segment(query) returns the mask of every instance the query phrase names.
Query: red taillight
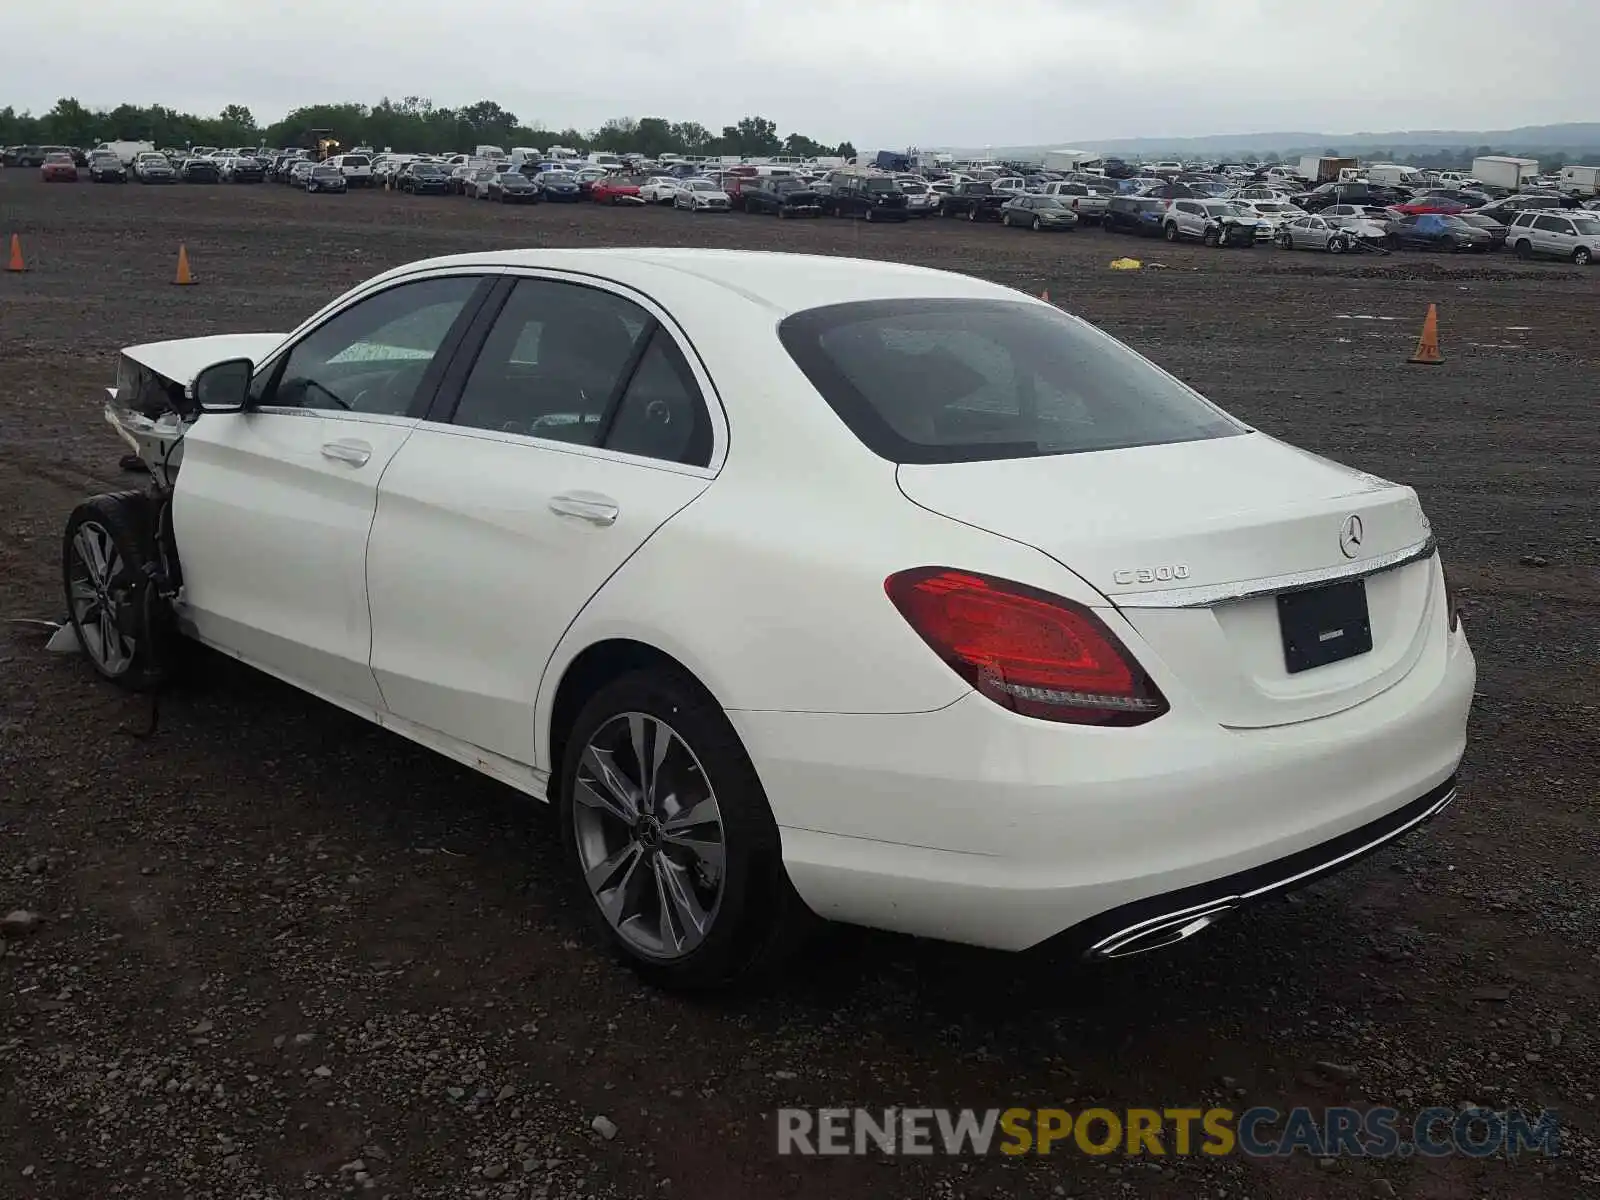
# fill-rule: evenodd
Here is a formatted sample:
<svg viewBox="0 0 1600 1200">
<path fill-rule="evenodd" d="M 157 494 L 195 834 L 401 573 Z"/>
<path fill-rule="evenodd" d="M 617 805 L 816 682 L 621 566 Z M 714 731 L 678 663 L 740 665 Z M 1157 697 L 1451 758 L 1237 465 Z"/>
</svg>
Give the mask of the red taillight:
<svg viewBox="0 0 1600 1200">
<path fill-rule="evenodd" d="M 1064 598 L 1014 582 L 948 568 L 930 567 L 899 572 L 885 580 L 886 593 L 909 624 L 946 663 L 985 696 L 1009 709 L 1036 718 L 1073 723 L 1122 726 L 1142 724 L 1168 711 L 1165 699 L 1100 618 L 1086 608 Z"/>
</svg>

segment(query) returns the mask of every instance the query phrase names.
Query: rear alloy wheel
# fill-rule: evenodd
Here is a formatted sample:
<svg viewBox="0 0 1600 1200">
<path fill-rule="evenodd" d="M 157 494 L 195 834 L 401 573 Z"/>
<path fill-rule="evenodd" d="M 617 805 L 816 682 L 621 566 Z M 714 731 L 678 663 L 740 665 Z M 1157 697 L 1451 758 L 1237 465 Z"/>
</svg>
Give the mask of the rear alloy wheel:
<svg viewBox="0 0 1600 1200">
<path fill-rule="evenodd" d="M 1588 266 L 1592 261 L 1592 253 L 1590 249 L 1586 247 L 1579 247 L 1572 253 L 1572 260 L 1575 265 L 1582 266 Z"/>
<path fill-rule="evenodd" d="M 723 984 L 767 964 L 798 942 L 797 935 L 815 921 L 793 890 L 783 869 L 777 828 L 755 770 L 721 708 L 692 681 L 667 670 L 646 670 L 622 677 L 595 693 L 578 716 L 565 746 L 559 792 L 560 833 L 589 902 L 588 909 L 614 951 L 636 969 L 667 986 L 701 988 Z"/>
</svg>

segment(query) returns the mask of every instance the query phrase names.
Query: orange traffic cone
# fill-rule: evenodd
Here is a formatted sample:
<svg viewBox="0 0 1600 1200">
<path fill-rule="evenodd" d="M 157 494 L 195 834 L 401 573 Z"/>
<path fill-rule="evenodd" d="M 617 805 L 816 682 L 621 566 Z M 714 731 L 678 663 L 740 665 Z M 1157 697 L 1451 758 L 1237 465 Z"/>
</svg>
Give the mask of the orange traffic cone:
<svg viewBox="0 0 1600 1200">
<path fill-rule="evenodd" d="M 1425 320 L 1422 333 L 1415 352 L 1409 361 L 1414 364 L 1437 365 L 1444 361 L 1439 346 L 1437 308 L 1435 304 L 1430 304 Z"/>
<path fill-rule="evenodd" d="M 21 246 L 20 237 L 14 233 L 11 238 L 9 261 L 6 270 L 10 272 L 24 272 L 28 269 L 25 264 Z"/>
<path fill-rule="evenodd" d="M 185 245 L 180 244 L 176 277 L 173 281 L 175 285 L 184 286 L 194 285 L 197 281 L 192 274 L 187 257 Z"/>
</svg>

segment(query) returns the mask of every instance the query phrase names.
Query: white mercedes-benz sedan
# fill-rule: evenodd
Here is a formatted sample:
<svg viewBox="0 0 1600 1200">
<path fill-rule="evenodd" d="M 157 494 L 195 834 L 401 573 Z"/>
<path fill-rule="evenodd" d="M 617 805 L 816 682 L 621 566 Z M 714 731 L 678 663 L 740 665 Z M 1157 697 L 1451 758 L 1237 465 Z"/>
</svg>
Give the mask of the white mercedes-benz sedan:
<svg viewBox="0 0 1600 1200">
<path fill-rule="evenodd" d="M 74 634 L 100 674 L 135 687 L 157 686 L 186 635 L 557 806 L 562 852 L 601 932 L 624 958 L 669 985 L 716 985 L 767 961 L 815 916 L 995 948 L 1022 949 L 1055 938 L 1094 958 L 1131 954 L 1188 938 L 1226 913 L 1338 869 L 1428 819 L 1452 801 L 1476 673 L 1429 526 L 1413 490 L 1331 462 L 1246 426 L 1111 337 L 1046 302 L 960 274 L 842 258 L 677 249 L 503 251 L 415 262 L 355 287 L 292 331 L 144 344 L 124 351 L 107 416 L 151 468 L 150 489 L 85 500 L 64 533 L 64 581 Z"/>
</svg>

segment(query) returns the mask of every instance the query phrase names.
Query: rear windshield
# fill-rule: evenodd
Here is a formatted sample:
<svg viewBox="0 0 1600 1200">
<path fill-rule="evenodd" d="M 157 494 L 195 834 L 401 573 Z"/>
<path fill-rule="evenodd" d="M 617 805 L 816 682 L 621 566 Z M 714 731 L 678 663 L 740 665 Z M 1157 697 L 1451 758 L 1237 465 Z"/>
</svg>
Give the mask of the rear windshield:
<svg viewBox="0 0 1600 1200">
<path fill-rule="evenodd" d="M 1201 440 L 1243 432 L 1243 427 L 1136 353 L 1089 325 L 1043 305 L 1002 300 L 922 299 L 853 302 L 798 312 L 781 322 L 778 334 L 789 354 L 847 426 L 875 453 L 896 463 L 942 463 L 1030 457 Z"/>
</svg>

